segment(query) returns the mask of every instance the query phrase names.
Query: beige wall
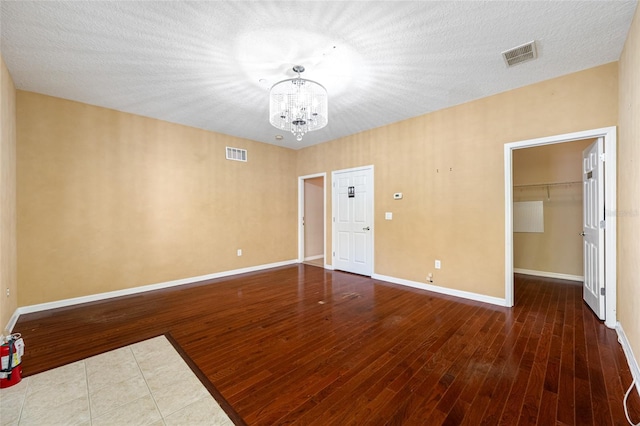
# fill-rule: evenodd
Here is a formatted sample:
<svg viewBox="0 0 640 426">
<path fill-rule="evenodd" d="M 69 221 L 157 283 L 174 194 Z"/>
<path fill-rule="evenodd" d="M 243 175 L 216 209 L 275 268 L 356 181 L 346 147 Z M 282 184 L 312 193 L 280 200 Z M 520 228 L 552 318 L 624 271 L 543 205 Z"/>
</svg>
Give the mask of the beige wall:
<svg viewBox="0 0 640 426">
<path fill-rule="evenodd" d="M 514 268 L 579 276 L 583 276 L 583 239 L 578 235 L 582 230 L 582 151 L 595 141 L 591 140 L 580 141 L 513 150 L 513 163 L 514 201 L 543 201 L 544 211 L 544 233 L 514 233 L 513 244 Z M 560 185 L 543 186 L 530 186 L 541 183 L 555 183 Z"/>
<path fill-rule="evenodd" d="M 323 220 L 324 218 L 324 177 L 317 177 L 304 180 L 304 188 L 305 192 L 304 197 L 305 204 L 304 209 L 304 222 L 305 240 L 304 254 L 305 258 L 312 256 L 324 256 L 323 250 L 324 226 Z"/>
<path fill-rule="evenodd" d="M 296 176 L 371 164 L 375 165 L 375 273 L 422 282 L 431 271 L 436 285 L 504 298 L 504 213 L 503 144 L 508 142 L 614 125 L 617 121 L 618 65 L 614 63 L 579 72 L 301 150 L 294 151 L 18 90 L 18 271 L 21 306 L 296 258 Z M 245 164 L 223 160 L 225 145 L 249 148 L 249 162 Z M 442 260 L 442 269 L 437 271 L 432 267 L 435 258 Z M 384 221 L 384 211 L 394 212 L 393 221 Z M 393 201 L 393 192 L 404 192 L 403 200 Z M 244 257 L 236 257 L 236 248 L 244 249 Z M 327 229 L 329 251 L 332 229 Z"/>
<path fill-rule="evenodd" d="M 0 55 L 0 284 L 0 334 L 3 334 L 3 329 L 18 306 L 18 295 L 16 265 L 16 129 L 16 92 L 14 84 L 2 58 Z M 9 296 L 5 293 L 9 290 Z"/>
<path fill-rule="evenodd" d="M 617 125 L 617 63 L 612 63 L 478 100 L 298 151 L 298 176 L 371 164 L 375 165 L 375 273 L 425 283 L 428 272 L 433 272 L 435 285 L 504 298 L 504 162 L 503 145 L 509 142 Z M 393 192 L 404 192 L 403 201 L 393 201 Z M 393 221 L 384 221 L 384 211 L 394 212 Z M 442 269 L 436 271 L 433 267 L 435 258 L 442 260 Z M 327 230 L 330 248 L 331 229 Z"/>
<path fill-rule="evenodd" d="M 295 171 L 296 151 L 33 93 L 17 91 L 18 260 L 19 306 L 30 305 L 293 259 L 297 258 L 296 217 L 297 183 Z M 248 148 L 248 163 L 225 160 L 225 146 Z M 243 249 L 243 257 L 236 256 L 236 249 Z"/>
<path fill-rule="evenodd" d="M 618 191 L 618 210 L 617 214 L 618 226 L 618 289 L 617 308 L 618 318 L 630 342 L 637 361 L 640 356 L 640 9 L 638 7 L 619 64 L 619 74 L 620 78 L 619 95 Z"/>
</svg>

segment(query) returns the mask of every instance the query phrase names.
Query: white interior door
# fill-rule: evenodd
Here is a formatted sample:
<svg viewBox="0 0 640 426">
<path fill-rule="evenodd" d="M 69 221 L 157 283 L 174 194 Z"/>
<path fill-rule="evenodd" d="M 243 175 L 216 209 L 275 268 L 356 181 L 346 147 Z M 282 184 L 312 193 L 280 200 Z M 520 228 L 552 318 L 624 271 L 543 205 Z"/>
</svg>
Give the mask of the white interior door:
<svg viewBox="0 0 640 426">
<path fill-rule="evenodd" d="M 602 173 L 603 139 L 599 139 L 583 151 L 583 239 L 584 275 L 583 298 L 588 305 L 601 320 L 605 319 L 605 289 L 604 242 L 605 222 L 604 213 L 604 174 Z"/>
<path fill-rule="evenodd" d="M 332 172 L 332 182 L 333 240 L 333 268 L 363 275 L 372 276 L 373 270 L 373 166 L 364 168 Z"/>
</svg>

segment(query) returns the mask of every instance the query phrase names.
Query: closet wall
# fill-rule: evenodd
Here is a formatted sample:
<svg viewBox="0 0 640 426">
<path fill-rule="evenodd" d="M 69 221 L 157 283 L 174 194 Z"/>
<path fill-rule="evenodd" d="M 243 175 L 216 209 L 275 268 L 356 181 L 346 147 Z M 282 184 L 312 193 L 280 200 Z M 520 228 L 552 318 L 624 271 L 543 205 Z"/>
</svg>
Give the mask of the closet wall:
<svg viewBox="0 0 640 426">
<path fill-rule="evenodd" d="M 579 234 L 582 230 L 582 151 L 595 140 L 586 140 L 566 143 L 514 150 L 513 157 L 514 202 L 529 201 L 543 201 L 544 233 L 514 232 L 514 267 L 517 272 L 534 272 L 544 275 L 566 275 L 577 279 L 583 276 L 582 238 Z"/>
</svg>

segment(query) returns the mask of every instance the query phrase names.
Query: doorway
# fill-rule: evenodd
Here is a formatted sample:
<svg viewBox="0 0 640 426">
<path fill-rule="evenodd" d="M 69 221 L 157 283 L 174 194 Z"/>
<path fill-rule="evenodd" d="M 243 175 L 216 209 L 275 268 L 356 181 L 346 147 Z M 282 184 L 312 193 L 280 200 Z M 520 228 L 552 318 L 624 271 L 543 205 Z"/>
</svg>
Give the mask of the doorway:
<svg viewBox="0 0 640 426">
<path fill-rule="evenodd" d="M 298 230 L 299 239 L 298 262 L 302 262 L 317 266 L 324 268 L 326 264 L 325 260 L 326 224 L 326 173 L 317 174 L 299 177 L 299 207 Z"/>
<path fill-rule="evenodd" d="M 505 306 L 513 306 L 514 302 L 514 260 L 513 221 L 513 151 L 517 149 L 598 138 L 602 137 L 604 142 L 604 203 L 606 207 L 605 214 L 604 250 L 603 259 L 605 266 L 604 280 L 605 284 L 605 323 L 609 328 L 614 328 L 616 323 L 616 176 L 617 169 L 616 164 L 616 127 L 610 127 L 586 131 L 509 143 L 504 145 L 505 163 L 504 173 L 505 179 Z"/>
<path fill-rule="evenodd" d="M 513 151 L 512 165 L 513 171 L 514 232 L 513 243 L 514 272 L 527 275 L 566 280 L 582 283 L 584 279 L 583 256 L 583 237 L 579 235 L 583 230 L 583 205 L 582 154 L 585 148 L 594 143 L 594 138 L 576 141 L 517 149 Z M 515 292 L 515 304 L 519 301 Z"/>
</svg>

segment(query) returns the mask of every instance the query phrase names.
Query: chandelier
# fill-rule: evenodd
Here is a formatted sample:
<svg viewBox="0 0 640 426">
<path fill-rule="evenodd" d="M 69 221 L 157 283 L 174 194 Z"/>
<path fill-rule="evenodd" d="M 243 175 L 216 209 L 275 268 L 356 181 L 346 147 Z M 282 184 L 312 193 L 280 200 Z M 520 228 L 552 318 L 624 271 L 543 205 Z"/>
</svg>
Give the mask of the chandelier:
<svg viewBox="0 0 640 426">
<path fill-rule="evenodd" d="M 302 140 L 303 135 L 310 131 L 318 130 L 326 126 L 328 122 L 328 101 L 326 89 L 318 83 L 310 80 L 303 79 L 299 76 L 305 70 L 303 66 L 297 65 L 292 68 L 298 75 L 298 77 L 281 81 L 273 85 L 270 91 L 270 124 L 279 129 L 291 131 L 298 141 Z"/>
</svg>

